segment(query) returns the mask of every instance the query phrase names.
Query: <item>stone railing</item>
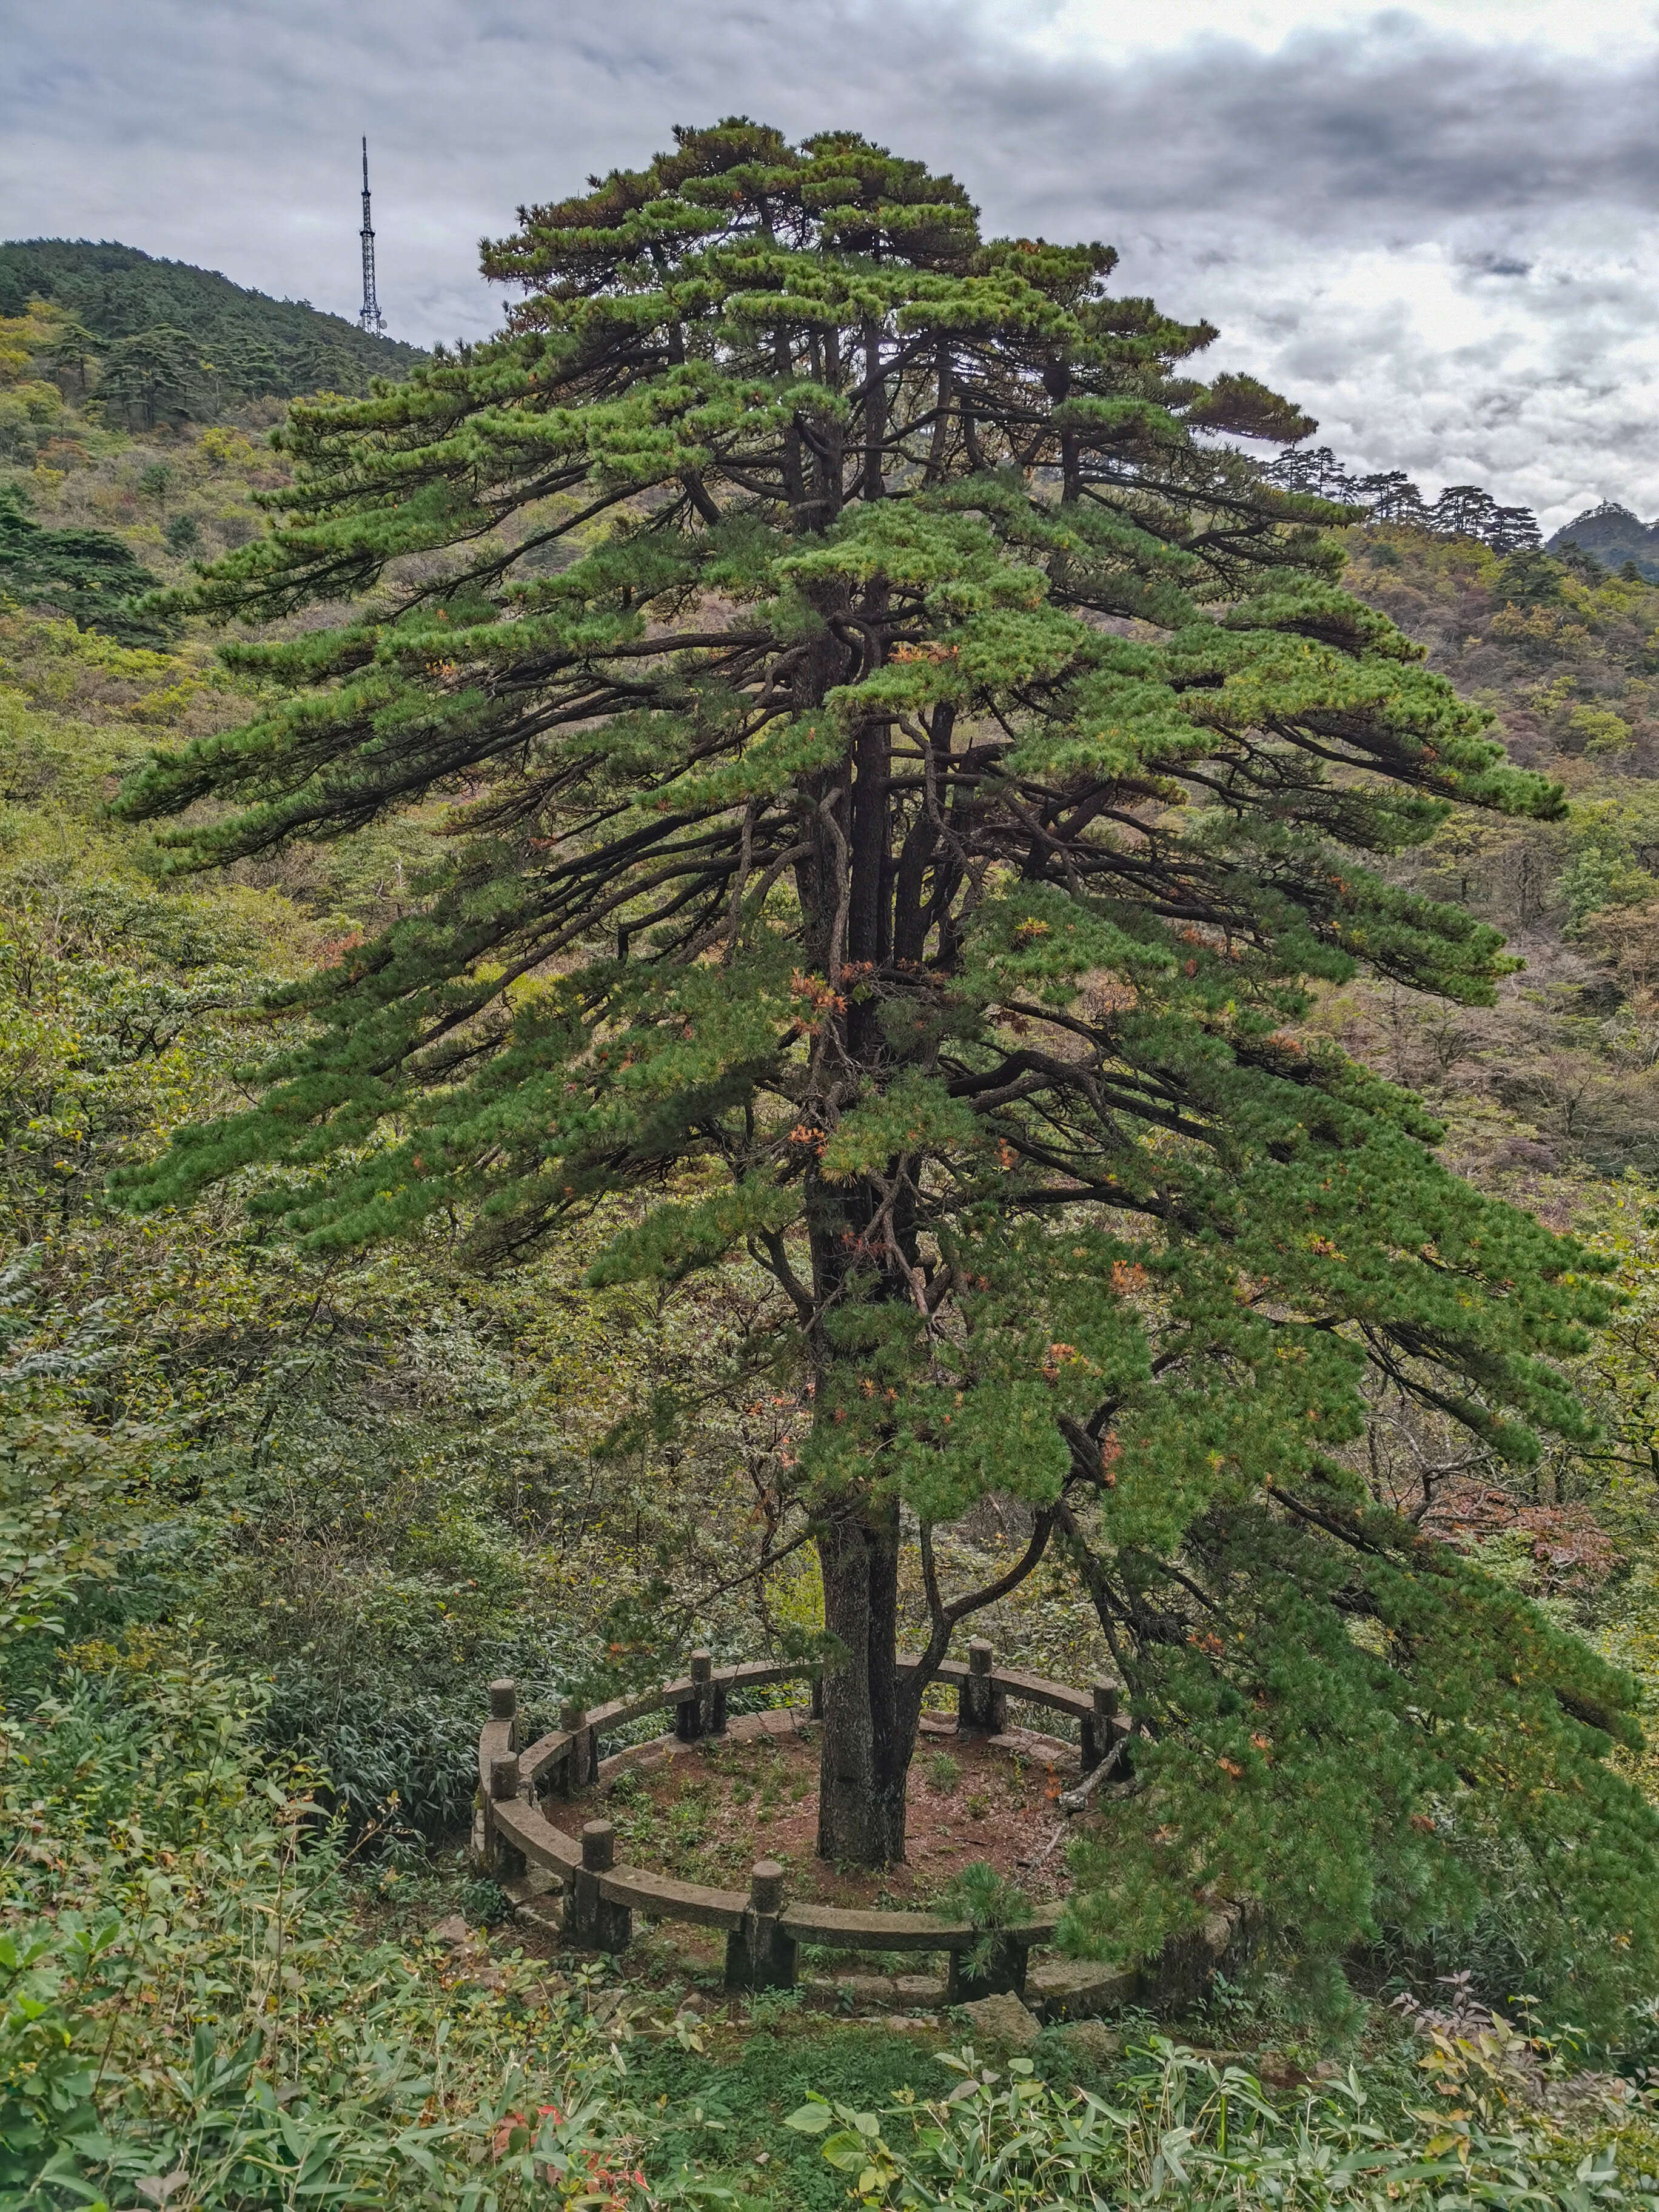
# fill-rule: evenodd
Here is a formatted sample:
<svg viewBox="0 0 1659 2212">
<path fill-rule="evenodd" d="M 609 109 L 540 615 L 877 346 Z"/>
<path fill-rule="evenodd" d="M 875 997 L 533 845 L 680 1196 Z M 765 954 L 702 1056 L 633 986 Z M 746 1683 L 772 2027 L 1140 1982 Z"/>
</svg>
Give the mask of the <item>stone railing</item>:
<svg viewBox="0 0 1659 2212">
<path fill-rule="evenodd" d="M 503 1881 L 536 1873 L 551 1879 L 562 1893 L 562 1936 L 575 1946 L 619 1953 L 630 1942 L 633 1912 L 726 1930 L 727 1987 L 750 1989 L 793 1986 L 802 1942 L 853 1951 L 947 1952 L 951 1963 L 948 2002 L 1004 1990 L 1024 1990 L 1030 1950 L 1054 1940 L 1059 1907 L 1037 1911 L 1018 1927 L 994 1932 L 922 1912 L 850 1909 L 787 1899 L 785 1869 L 768 1859 L 753 1866 L 747 1892 L 717 1889 L 616 1863 L 614 1826 L 602 1819 L 586 1823 L 579 1842 L 546 1817 L 541 1801 L 600 1784 L 658 1749 L 661 1738 L 601 1757 L 601 1736 L 655 1711 L 673 1711 L 673 1738 L 686 1743 L 723 1735 L 732 1692 L 808 1682 L 815 1717 L 820 1706 L 820 1666 L 754 1663 L 715 1668 L 708 1651 L 697 1651 L 684 1677 L 588 1710 L 568 1704 L 557 1729 L 520 1746 L 515 1684 L 503 1680 L 490 1685 L 490 1717 L 479 1738 L 479 1813 L 474 1846 L 482 1864 Z M 966 1662 L 945 1661 L 935 1679 L 957 1686 L 958 1733 L 988 1736 L 1003 1733 L 1011 1701 L 1056 1711 L 1079 1723 L 1081 1771 L 1092 1772 L 1127 1730 L 1115 1684 L 1100 1682 L 1087 1692 L 994 1664 L 990 1645 L 975 1640 Z"/>
</svg>

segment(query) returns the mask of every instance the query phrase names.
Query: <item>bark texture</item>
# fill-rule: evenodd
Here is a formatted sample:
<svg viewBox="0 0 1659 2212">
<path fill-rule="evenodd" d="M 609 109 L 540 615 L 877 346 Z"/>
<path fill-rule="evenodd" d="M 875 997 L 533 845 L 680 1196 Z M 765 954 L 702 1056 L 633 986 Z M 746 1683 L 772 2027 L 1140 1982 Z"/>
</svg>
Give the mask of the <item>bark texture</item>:
<svg viewBox="0 0 1659 2212">
<path fill-rule="evenodd" d="M 829 1861 L 876 1866 L 903 1860 L 905 1847 L 905 1792 L 916 1729 L 914 1700 L 902 1693 L 896 1663 L 899 1532 L 896 1514 L 851 1513 L 830 1522 L 818 1538 L 827 1626 L 842 1648 L 825 1668 L 817 1853 Z"/>
</svg>

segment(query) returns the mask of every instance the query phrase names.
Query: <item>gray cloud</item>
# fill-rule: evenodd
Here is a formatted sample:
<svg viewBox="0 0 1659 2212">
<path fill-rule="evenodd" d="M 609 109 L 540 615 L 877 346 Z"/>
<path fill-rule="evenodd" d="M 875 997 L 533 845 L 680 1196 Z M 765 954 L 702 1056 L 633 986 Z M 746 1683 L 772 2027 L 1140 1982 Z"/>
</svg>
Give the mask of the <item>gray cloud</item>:
<svg viewBox="0 0 1659 2212">
<path fill-rule="evenodd" d="M 1471 476 L 1557 516 L 1606 491 L 1659 507 L 1659 258 L 1645 238 L 1659 185 L 1658 50 L 1619 65 L 1433 32 L 1396 13 L 1354 31 L 1303 30 L 1270 53 L 1216 37 L 1123 63 L 1044 58 L 998 40 L 957 0 L 703 0 L 695 16 L 656 0 L 65 0 L 18 10 L 14 2 L 0 104 L 0 191 L 9 234 L 110 236 L 349 313 L 356 305 L 356 141 L 366 128 L 374 159 L 383 303 L 398 333 L 422 340 L 491 328 L 499 306 L 475 276 L 477 236 L 510 228 L 516 204 L 572 190 L 589 170 L 646 160 L 676 123 L 746 110 L 794 131 L 848 122 L 960 174 L 996 228 L 1109 237 L 1123 249 L 1125 283 L 1224 326 L 1214 359 L 1272 376 L 1322 416 L 1326 436 L 1369 466 L 1408 466 L 1431 483 Z"/>
</svg>

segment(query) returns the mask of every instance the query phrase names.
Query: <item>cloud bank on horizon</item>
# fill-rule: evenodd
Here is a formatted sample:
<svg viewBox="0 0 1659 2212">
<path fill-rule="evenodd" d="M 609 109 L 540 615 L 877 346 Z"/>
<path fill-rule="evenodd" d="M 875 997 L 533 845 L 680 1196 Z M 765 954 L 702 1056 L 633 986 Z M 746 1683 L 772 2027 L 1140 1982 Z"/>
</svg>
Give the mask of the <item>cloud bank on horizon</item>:
<svg viewBox="0 0 1659 2212">
<path fill-rule="evenodd" d="M 846 124 L 961 177 L 995 230 L 1107 239 L 1121 249 L 1121 285 L 1221 326 L 1211 365 L 1252 370 L 1319 416 L 1319 437 L 1362 470 L 1407 469 L 1431 497 L 1447 481 L 1477 481 L 1553 526 L 1602 496 L 1659 513 L 1659 28 L 1652 7 L 1607 0 L 1438 0 L 1349 17 L 1309 0 L 830 0 L 809 11 L 784 0 L 67 0 L 14 12 L 0 95 L 0 198 L 9 235 L 103 237 L 220 269 L 239 282 L 351 314 L 356 307 L 357 136 L 371 137 L 382 300 L 393 333 L 422 342 L 493 329 L 501 302 L 476 276 L 477 239 L 511 229 L 516 205 L 575 190 L 591 170 L 643 162 L 679 123 L 748 112 L 793 134 Z"/>
</svg>

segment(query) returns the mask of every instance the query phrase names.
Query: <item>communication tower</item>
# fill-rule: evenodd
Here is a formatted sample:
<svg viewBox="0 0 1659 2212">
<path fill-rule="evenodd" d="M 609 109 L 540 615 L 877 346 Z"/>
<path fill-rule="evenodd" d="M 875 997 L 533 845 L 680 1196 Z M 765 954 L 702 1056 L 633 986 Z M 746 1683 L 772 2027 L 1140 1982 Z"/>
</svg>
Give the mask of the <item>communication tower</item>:
<svg viewBox="0 0 1659 2212">
<path fill-rule="evenodd" d="M 362 140 L 362 224 L 361 234 L 363 296 L 358 320 L 361 329 L 377 333 L 384 332 L 385 321 L 379 307 L 376 291 L 374 236 L 371 216 L 371 207 L 366 135 Z"/>
</svg>

